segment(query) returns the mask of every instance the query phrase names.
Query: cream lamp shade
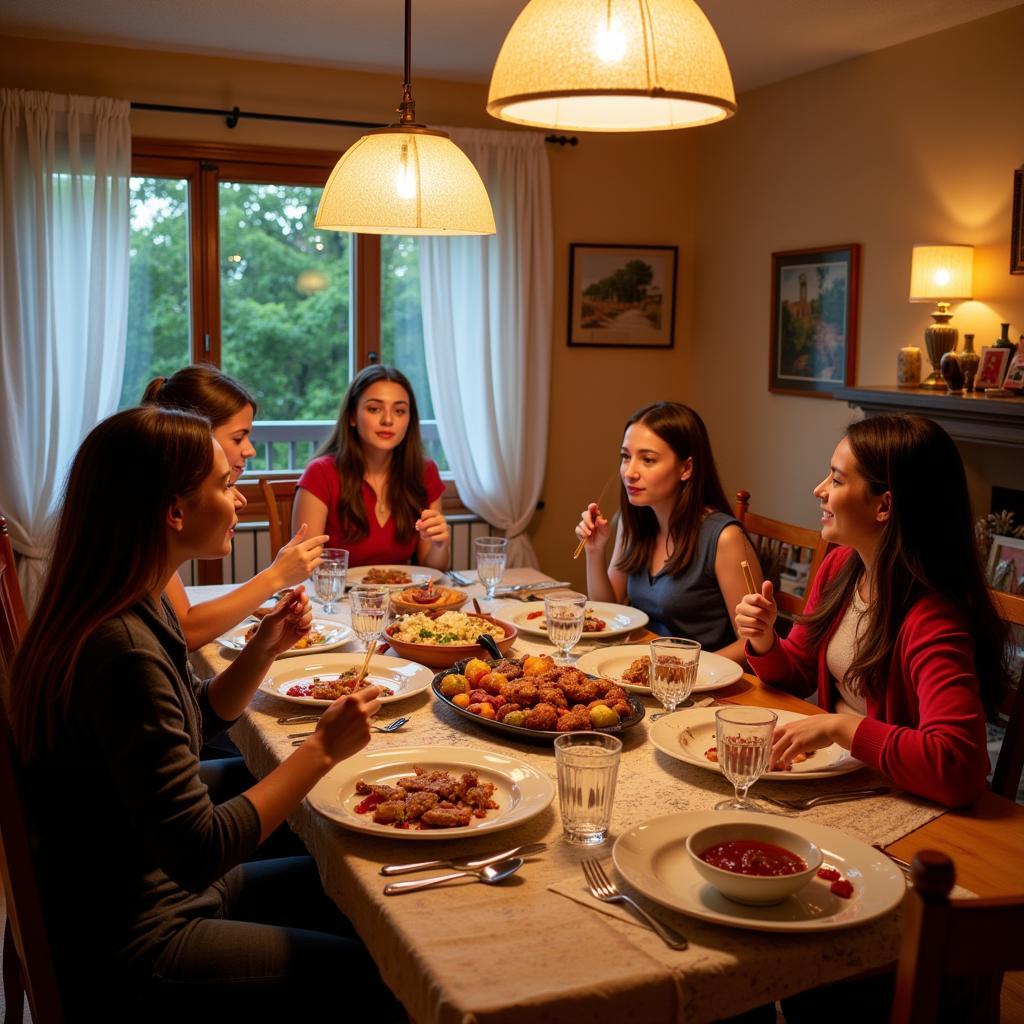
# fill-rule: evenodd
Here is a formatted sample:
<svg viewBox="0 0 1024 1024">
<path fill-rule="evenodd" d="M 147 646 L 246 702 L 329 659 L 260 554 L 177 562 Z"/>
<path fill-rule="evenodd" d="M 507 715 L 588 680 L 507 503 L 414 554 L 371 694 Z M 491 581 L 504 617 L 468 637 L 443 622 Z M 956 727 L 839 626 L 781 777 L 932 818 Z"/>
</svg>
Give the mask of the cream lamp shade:
<svg viewBox="0 0 1024 1024">
<path fill-rule="evenodd" d="M 912 252 L 912 263 L 909 302 L 941 301 L 947 303 L 972 299 L 973 283 L 973 245 L 914 245 Z"/>
<path fill-rule="evenodd" d="M 486 110 L 495 117 L 515 123 L 564 130 L 619 132 L 665 130 L 712 123 L 730 117 L 736 110 L 735 94 L 726 57 L 714 29 L 694 0 L 530 0 L 507 34 L 493 70 Z"/>
</svg>

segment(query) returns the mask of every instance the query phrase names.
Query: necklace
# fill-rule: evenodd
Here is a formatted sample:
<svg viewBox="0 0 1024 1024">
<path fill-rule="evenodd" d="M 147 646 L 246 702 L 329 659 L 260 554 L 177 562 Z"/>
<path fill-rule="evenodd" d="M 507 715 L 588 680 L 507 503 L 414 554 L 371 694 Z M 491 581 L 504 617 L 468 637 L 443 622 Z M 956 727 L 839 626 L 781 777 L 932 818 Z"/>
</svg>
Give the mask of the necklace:
<svg viewBox="0 0 1024 1024">
<path fill-rule="evenodd" d="M 386 516 L 388 509 L 386 490 L 387 475 L 377 480 L 375 480 L 366 475 L 364 479 L 374 492 L 376 498 L 375 513 L 379 521 L 382 516 Z"/>
</svg>

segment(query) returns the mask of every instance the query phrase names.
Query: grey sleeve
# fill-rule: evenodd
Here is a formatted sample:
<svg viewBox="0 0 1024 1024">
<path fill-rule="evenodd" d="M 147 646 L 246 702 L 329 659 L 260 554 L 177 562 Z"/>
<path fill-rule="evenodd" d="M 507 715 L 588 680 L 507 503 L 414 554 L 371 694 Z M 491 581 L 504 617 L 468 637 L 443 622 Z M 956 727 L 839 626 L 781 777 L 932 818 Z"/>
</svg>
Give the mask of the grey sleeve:
<svg viewBox="0 0 1024 1024">
<path fill-rule="evenodd" d="M 200 679 L 189 661 L 187 665 L 189 676 L 189 683 L 200 706 L 202 717 L 202 733 L 204 741 L 225 731 L 238 719 L 228 720 L 219 717 L 213 709 L 208 696 L 209 689 L 212 679 Z"/>
</svg>

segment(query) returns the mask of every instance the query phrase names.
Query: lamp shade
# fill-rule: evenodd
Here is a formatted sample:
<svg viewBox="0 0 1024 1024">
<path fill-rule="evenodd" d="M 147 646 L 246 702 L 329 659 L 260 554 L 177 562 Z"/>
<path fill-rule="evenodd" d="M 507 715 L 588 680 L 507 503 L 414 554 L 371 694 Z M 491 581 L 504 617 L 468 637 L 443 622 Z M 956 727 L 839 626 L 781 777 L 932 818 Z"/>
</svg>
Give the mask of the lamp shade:
<svg viewBox="0 0 1024 1024">
<path fill-rule="evenodd" d="M 482 235 L 495 233 L 495 222 L 486 189 L 474 165 L 445 132 L 410 125 L 397 125 L 368 132 L 342 155 L 325 185 L 315 219 L 316 228 L 376 234 L 423 235 Z"/>
<path fill-rule="evenodd" d="M 973 245 L 914 245 L 912 252 L 912 263 L 909 302 L 925 302 L 941 300 L 947 302 L 966 300 L 972 298 L 973 284 Z"/>
<path fill-rule="evenodd" d="M 731 116 L 736 110 L 735 93 L 723 48 L 712 26 L 694 0 L 531 0 L 515 21 L 500 50 L 491 78 L 487 109 L 495 117 L 515 123 L 564 130 L 616 132 L 664 130 L 711 123 Z"/>
</svg>

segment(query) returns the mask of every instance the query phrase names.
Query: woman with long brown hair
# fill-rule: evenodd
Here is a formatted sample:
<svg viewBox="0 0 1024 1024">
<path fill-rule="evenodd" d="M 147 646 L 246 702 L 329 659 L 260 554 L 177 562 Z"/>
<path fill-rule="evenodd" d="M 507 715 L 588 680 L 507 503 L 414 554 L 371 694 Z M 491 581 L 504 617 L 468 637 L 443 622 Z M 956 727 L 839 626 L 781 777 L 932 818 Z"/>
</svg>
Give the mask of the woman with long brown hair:
<svg viewBox="0 0 1024 1024">
<path fill-rule="evenodd" d="M 609 522 L 595 502 L 584 509 L 576 534 L 585 543 L 588 591 L 590 599 L 622 603 L 626 600 L 650 615 L 650 628 L 658 633 L 698 640 L 703 648 L 742 662 L 742 641 L 737 640 L 730 612 L 746 589 L 740 564 L 745 559 L 760 582 L 759 562 L 740 524 L 733 518 L 718 475 L 705 425 L 695 410 L 676 402 L 658 402 L 639 409 L 626 422 L 620 456 L 620 516 L 610 565 L 606 567 L 604 553 L 610 531 Z"/>
<path fill-rule="evenodd" d="M 806 697 L 815 692 L 827 714 L 811 716 L 777 731 L 772 760 L 786 763 L 800 754 L 835 742 L 906 789 L 951 807 L 967 804 L 984 789 L 989 768 L 984 708 L 993 704 L 1005 677 L 1005 636 L 980 569 L 963 464 L 950 436 L 933 421 L 914 415 L 883 415 L 852 423 L 833 454 L 828 475 L 813 491 L 821 506 L 822 538 L 841 546 L 826 557 L 812 586 L 804 615 L 785 640 L 773 630 L 777 612 L 770 582 L 740 601 L 735 614 L 751 665 L 763 681 Z"/>
<path fill-rule="evenodd" d="M 347 548 L 351 566 L 415 562 L 443 570 L 449 567 L 449 527 L 441 511 L 442 482 L 435 462 L 424 458 L 416 399 L 408 379 L 394 367 L 371 365 L 358 373 L 345 392 L 334 430 L 302 475 L 293 510 L 293 524 L 307 524 L 312 532 L 328 534 L 330 546 Z"/>
<path fill-rule="evenodd" d="M 96 427 L 84 441 L 69 472 L 49 569 L 37 608 L 11 669 L 11 717 L 45 907 L 47 930 L 69 1016 L 75 1020 L 100 1006 L 112 1017 L 213 1016 L 215 1012 L 263 1015 L 290 1011 L 295 997 L 351 970 L 348 991 L 382 998 L 391 1019 L 402 1019 L 361 944 L 318 888 L 315 867 L 307 857 L 243 864 L 334 763 L 364 747 L 379 693 L 375 687 L 329 706 L 310 739 L 280 766 L 241 794 L 215 805 L 204 782 L 198 755 L 203 736 L 222 729 L 241 714 L 275 658 L 306 632 L 312 614 L 302 588 L 280 601 L 262 621 L 255 636 L 229 667 L 206 683 L 195 679 L 166 585 L 181 563 L 193 558 L 224 557 L 230 550 L 237 504 L 229 461 L 210 433 L 210 422 L 188 412 L 146 406 L 118 413 Z"/>
</svg>

